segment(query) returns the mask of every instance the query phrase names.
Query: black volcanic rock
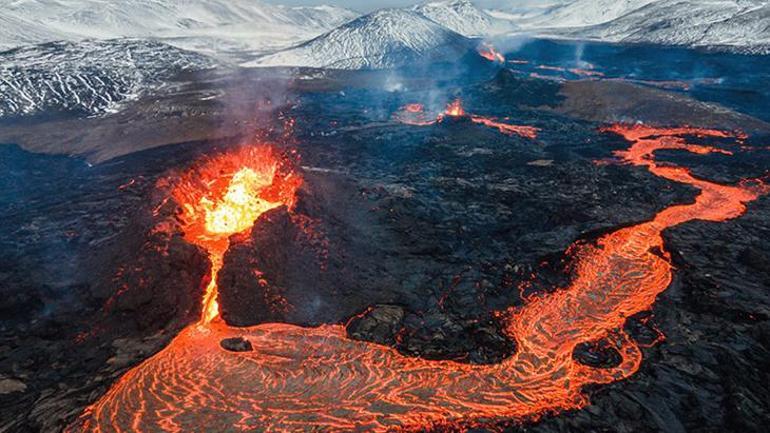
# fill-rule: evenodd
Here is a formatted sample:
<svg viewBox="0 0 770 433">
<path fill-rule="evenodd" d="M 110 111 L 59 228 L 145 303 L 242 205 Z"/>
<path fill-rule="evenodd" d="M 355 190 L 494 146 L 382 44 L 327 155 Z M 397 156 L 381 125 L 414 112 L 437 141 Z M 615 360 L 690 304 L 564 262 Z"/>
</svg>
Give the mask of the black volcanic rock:
<svg viewBox="0 0 770 433">
<path fill-rule="evenodd" d="M 609 343 L 605 338 L 596 342 L 589 342 L 580 344 L 576 346 L 573 352 L 573 358 L 582 364 L 596 368 L 608 368 L 617 367 L 622 361 L 622 357 L 618 350 Z"/>
<path fill-rule="evenodd" d="M 498 363 L 515 352 L 515 343 L 504 335 L 498 325 L 491 320 L 481 321 L 474 319 L 465 320 L 436 311 L 432 311 L 425 314 L 410 314 L 405 320 L 404 328 L 399 335 L 397 348 L 403 353 L 428 359 L 449 359 L 477 364 Z"/>
<path fill-rule="evenodd" d="M 135 258 L 126 257 L 127 262 L 134 262 L 123 267 L 118 277 L 111 281 L 126 289 L 110 296 L 107 302 L 107 309 L 114 314 L 123 316 L 123 326 L 134 322 L 139 329 L 156 330 L 165 329 L 171 321 L 180 327 L 196 320 L 200 315 L 205 277 L 210 264 L 202 251 L 177 237 L 161 245 L 155 245 L 148 249 L 140 249 L 140 254 Z"/>
<path fill-rule="evenodd" d="M 763 250 L 755 246 L 746 246 L 740 254 L 738 258 L 742 263 L 760 272 L 770 273 L 770 254 L 765 250 Z"/>
<path fill-rule="evenodd" d="M 648 347 L 660 341 L 663 337 L 658 329 L 654 326 L 653 321 L 654 318 L 650 312 L 642 312 L 628 318 L 624 326 L 624 330 L 634 341 L 643 346 Z"/>
<path fill-rule="evenodd" d="M 372 204 L 364 199 L 352 183 L 335 177 L 320 178 L 308 175 L 294 211 L 290 212 L 284 207 L 267 212 L 260 217 L 248 236 L 233 237 L 219 277 L 219 301 L 223 319 L 231 325 L 244 326 L 273 321 L 279 321 L 305 325 L 340 322 L 361 311 L 369 304 L 389 301 L 398 271 L 392 238 L 377 220 L 377 215 L 371 211 Z"/>
<path fill-rule="evenodd" d="M 527 77 L 522 77 L 509 69 L 504 68 L 497 73 L 494 78 L 482 84 L 481 87 L 487 92 L 491 103 L 503 101 L 514 106 L 519 106 L 540 107 L 544 106 L 555 107 L 564 99 L 560 93 L 560 83 L 553 80 L 534 79 Z"/>
<path fill-rule="evenodd" d="M 242 242 L 231 242 L 231 246 L 225 257 L 225 265 L 220 272 L 218 281 L 219 289 L 218 300 L 222 317 L 229 325 L 246 326 L 267 322 L 284 320 L 287 306 L 284 296 L 285 276 L 292 276 L 291 268 L 298 267 L 309 273 L 299 273 L 300 277 L 309 276 L 317 266 L 312 263 L 316 259 L 297 247 L 294 240 L 298 238 L 299 230 L 292 222 L 291 218 L 285 206 L 263 214 L 257 221 L 251 234 L 251 238 Z M 313 281 L 312 277 L 306 283 Z"/>
<path fill-rule="evenodd" d="M 376 305 L 368 309 L 364 312 L 353 317 L 346 325 L 347 334 L 350 338 L 374 342 L 391 346 L 396 344 L 396 335 L 402 328 L 402 324 L 405 313 L 402 307 L 394 305 Z"/>
<path fill-rule="evenodd" d="M 226 350 L 234 352 L 248 352 L 253 350 L 253 347 L 250 341 L 241 337 L 234 337 L 232 338 L 225 338 L 220 341 L 220 346 Z"/>
</svg>

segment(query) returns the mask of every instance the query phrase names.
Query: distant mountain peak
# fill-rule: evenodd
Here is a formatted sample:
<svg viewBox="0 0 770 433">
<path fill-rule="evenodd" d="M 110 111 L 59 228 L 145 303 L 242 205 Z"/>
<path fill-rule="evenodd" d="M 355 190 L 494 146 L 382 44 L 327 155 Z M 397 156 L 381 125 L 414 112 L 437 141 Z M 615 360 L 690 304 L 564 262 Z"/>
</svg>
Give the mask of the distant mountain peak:
<svg viewBox="0 0 770 433">
<path fill-rule="evenodd" d="M 411 9 L 431 20 L 465 36 L 473 37 L 505 32 L 513 29 L 512 23 L 498 19 L 478 8 L 469 0 L 440 0 L 436 1 L 430 1 L 415 6 Z"/>
<path fill-rule="evenodd" d="M 303 44 L 262 58 L 246 66 L 299 66 L 347 69 L 382 69 L 402 66 L 423 58 L 446 59 L 458 57 L 467 51 L 471 45 L 470 40 L 412 10 L 402 9 L 382 9 L 356 19 Z"/>
</svg>

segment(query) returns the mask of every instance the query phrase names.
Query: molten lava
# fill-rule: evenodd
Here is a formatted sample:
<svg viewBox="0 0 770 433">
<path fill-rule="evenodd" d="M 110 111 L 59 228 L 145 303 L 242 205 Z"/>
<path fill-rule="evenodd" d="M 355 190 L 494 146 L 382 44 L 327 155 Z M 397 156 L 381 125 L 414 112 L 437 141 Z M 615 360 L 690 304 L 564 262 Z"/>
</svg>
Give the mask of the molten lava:
<svg viewBox="0 0 770 433">
<path fill-rule="evenodd" d="M 529 126 L 514 125 L 501 122 L 492 118 L 473 114 L 467 114 L 462 105 L 462 101 L 458 98 L 447 106 L 446 110 L 438 116 L 437 121 L 440 122 L 447 118 L 469 118 L 472 122 L 496 129 L 502 133 L 508 135 L 517 135 L 531 139 L 535 139 L 540 129 Z"/>
<path fill-rule="evenodd" d="M 497 121 L 491 118 L 476 115 L 472 115 L 471 120 L 476 123 L 484 125 L 496 129 L 502 133 L 508 135 L 517 135 L 531 139 L 536 139 L 539 129 L 535 127 L 509 124 Z"/>
<path fill-rule="evenodd" d="M 480 56 L 492 62 L 505 63 L 505 57 L 491 44 L 487 42 L 483 42 L 478 48 L 477 51 Z"/>
<path fill-rule="evenodd" d="M 265 146 L 247 147 L 202 161 L 182 177 L 172 194 L 183 210 L 181 217 L 186 240 L 202 247 L 209 253 L 211 264 L 211 277 L 204 296 L 201 321 L 206 324 L 218 316 L 217 289 L 217 275 L 223 264 L 223 257 L 228 247 L 228 236 L 251 228 L 254 222 L 262 213 L 282 205 L 292 207 L 296 190 L 301 184 L 300 177 L 290 171 L 272 148 Z"/>
<path fill-rule="evenodd" d="M 583 386 L 617 381 L 636 373 L 642 360 L 641 348 L 622 330 L 627 317 L 649 309 L 672 280 L 672 267 L 662 234 L 664 230 L 689 221 L 700 220 L 717 222 L 739 217 L 746 211 L 746 204 L 769 192 L 770 188 L 759 182 L 724 185 L 696 178 L 684 167 L 656 162 L 656 150 L 679 150 L 701 154 L 721 151 L 717 148 L 688 143 L 685 136 L 726 137 L 724 132 L 693 128 L 662 129 L 644 126 L 617 125 L 606 129 L 627 139 L 632 146 L 615 154 L 625 163 L 649 170 L 652 174 L 696 188 L 700 192 L 693 203 L 673 205 L 659 212 L 652 220 L 602 235 L 594 244 L 579 243 L 570 249 L 577 266 L 572 283 L 551 293 L 530 298 L 524 306 L 503 311 L 507 334 L 517 342 L 517 352 L 497 365 L 473 365 L 403 356 L 391 347 L 348 339 L 342 325 L 328 325 L 312 328 L 273 323 L 247 328 L 231 328 L 218 321 L 185 329 L 164 350 L 126 373 L 67 430 L 71 432 L 192 432 L 205 431 L 227 432 L 366 431 L 419 430 L 536 417 L 546 413 L 584 407 L 589 403 Z M 215 187 L 213 192 L 205 187 L 192 197 L 189 228 L 205 228 L 207 214 L 234 200 L 241 207 L 239 183 L 253 184 L 261 192 L 250 195 L 271 203 L 291 202 L 290 188 L 275 187 L 282 175 L 270 176 L 272 162 L 252 169 L 273 179 L 272 184 L 245 179 L 233 182 L 241 166 L 228 165 L 219 175 L 197 182 L 197 175 L 188 180 Z M 615 368 L 594 368 L 578 363 L 572 356 L 577 344 L 608 338 L 621 354 L 622 362 Z M 238 353 L 224 351 L 218 344 L 222 338 L 242 336 L 250 340 L 254 351 Z M 197 240 L 220 239 L 206 231 L 196 231 L 189 239 Z M 237 224 L 228 224 L 228 230 L 238 230 Z M 232 189 L 234 198 L 226 199 Z"/>
<path fill-rule="evenodd" d="M 416 103 L 410 103 L 412 104 L 407 104 L 404 108 L 405 111 L 411 113 L 420 113 L 424 112 L 424 107 L 422 104 Z"/>
<path fill-rule="evenodd" d="M 459 98 L 454 101 L 448 105 L 445 111 L 441 116 L 456 117 L 461 117 L 466 115 L 465 111 L 462 105 L 462 102 Z"/>
</svg>

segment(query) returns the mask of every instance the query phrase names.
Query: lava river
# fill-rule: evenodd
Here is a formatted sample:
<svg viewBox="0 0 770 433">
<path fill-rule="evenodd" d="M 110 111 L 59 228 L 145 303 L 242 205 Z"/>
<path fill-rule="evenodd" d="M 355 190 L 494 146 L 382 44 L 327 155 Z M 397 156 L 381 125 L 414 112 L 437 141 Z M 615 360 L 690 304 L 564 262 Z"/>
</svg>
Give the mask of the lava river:
<svg viewBox="0 0 770 433">
<path fill-rule="evenodd" d="M 183 330 L 164 350 L 128 372 L 69 428 L 70 432 L 107 432 L 368 431 L 410 431 L 433 427 L 464 426 L 489 423 L 496 420 L 534 418 L 545 413 L 584 407 L 589 401 L 581 390 L 585 385 L 607 383 L 623 379 L 636 372 L 643 358 L 639 347 L 621 331 L 627 317 L 651 308 L 656 298 L 672 281 L 672 269 L 662 236 L 663 230 L 692 220 L 723 221 L 741 216 L 747 204 L 770 190 L 758 180 L 727 186 L 696 178 L 684 167 L 656 163 L 654 152 L 665 148 L 704 154 L 720 149 L 687 143 L 686 136 L 728 137 L 724 132 L 691 128 L 664 129 L 617 125 L 606 130 L 620 135 L 631 143 L 631 147 L 616 154 L 624 163 L 645 168 L 659 177 L 696 187 L 700 192 L 693 203 L 669 206 L 649 221 L 605 234 L 594 243 L 575 247 L 576 273 L 570 285 L 530 300 L 525 306 L 504 311 L 509 336 L 517 341 L 517 353 L 497 365 L 473 365 L 403 356 L 390 347 L 348 339 L 341 324 L 307 328 L 275 323 L 246 328 L 227 327 L 221 320 L 204 320 Z M 622 354 L 622 362 L 616 368 L 596 369 L 577 363 L 572 356 L 576 344 L 608 337 Z M 247 337 L 255 350 L 236 354 L 220 348 L 220 339 L 237 336 Z M 294 187 L 273 189 L 269 203 L 290 202 Z M 263 189 L 274 188 L 265 181 L 253 181 Z M 215 203 L 203 206 L 210 214 L 218 208 Z M 241 226 L 231 225 L 229 231 L 239 230 Z"/>
</svg>

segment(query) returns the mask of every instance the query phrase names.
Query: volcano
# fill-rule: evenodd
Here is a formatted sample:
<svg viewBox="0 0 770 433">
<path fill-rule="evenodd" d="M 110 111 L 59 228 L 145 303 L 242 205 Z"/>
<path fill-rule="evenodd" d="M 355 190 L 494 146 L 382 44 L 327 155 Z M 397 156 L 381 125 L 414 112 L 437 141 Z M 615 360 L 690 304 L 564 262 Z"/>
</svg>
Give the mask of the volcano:
<svg viewBox="0 0 770 433">
<path fill-rule="evenodd" d="M 662 129 L 614 124 L 607 132 L 619 134 L 632 144 L 628 149 L 616 152 L 617 157 L 631 165 L 646 167 L 653 174 L 700 190 L 693 204 L 676 204 L 661 210 L 652 220 L 602 235 L 593 244 L 570 247 L 576 272 L 570 285 L 552 294 L 529 299 L 525 306 L 502 311 L 508 337 L 516 340 L 517 352 L 497 365 L 477 366 L 403 356 L 386 346 L 350 340 L 343 326 L 306 328 L 274 323 L 243 329 L 210 322 L 216 317 L 216 275 L 221 250 L 214 246 L 222 241 L 219 237 L 246 229 L 262 212 L 290 202 L 298 185 L 289 174 L 276 176 L 275 161 L 257 149 L 248 151 L 248 157 L 225 157 L 238 170 L 233 174 L 215 161 L 204 165 L 220 175 L 219 179 L 201 179 L 206 186 L 227 178 L 214 200 L 204 197 L 197 201 L 205 217 L 188 204 L 188 233 L 195 233 L 196 222 L 203 225 L 205 233 L 185 235 L 207 247 L 212 259 L 212 281 L 206 294 L 203 320 L 179 334 L 163 351 L 128 372 L 67 431 L 73 432 L 191 430 L 216 413 L 217 431 L 240 431 L 258 426 L 274 431 L 292 431 L 322 424 L 327 431 L 347 431 L 365 426 L 369 431 L 387 431 L 393 428 L 418 429 L 451 423 L 471 425 L 506 418 L 533 418 L 548 412 L 579 408 L 590 403 L 582 392 L 584 385 L 610 383 L 632 376 L 643 362 L 639 345 L 621 330 L 626 318 L 650 309 L 656 297 L 672 283 L 673 266 L 661 234 L 664 230 L 695 219 L 718 222 L 740 217 L 749 203 L 770 192 L 770 188 L 760 180 L 746 180 L 737 185 L 723 185 L 695 178 L 686 167 L 657 164 L 654 153 L 661 150 L 681 150 L 702 155 L 722 150 L 685 141 L 686 136 L 730 138 L 729 132 L 691 128 Z M 617 365 L 604 369 L 582 364 L 572 355 L 580 342 L 604 340 L 620 355 Z M 248 344 L 245 352 L 227 352 L 217 344 L 244 334 Z M 459 105 L 451 104 L 447 116 L 462 116 Z M 304 398 L 301 390 L 313 387 L 312 397 Z M 275 185 L 276 178 L 288 183 Z"/>
<path fill-rule="evenodd" d="M 2 54 L 16 63 L 6 89 L 9 111 L 0 124 L 0 165 L 0 313 L 0 432 L 274 432 L 649 431 L 763 432 L 767 424 L 770 294 L 770 190 L 768 138 L 764 58 L 654 47 L 577 44 L 566 41 L 497 41 L 495 48 L 452 32 L 411 9 L 377 12 L 352 21 L 297 49 L 320 48 L 319 66 L 351 60 L 351 68 L 243 68 L 154 43 L 121 40 L 56 43 Z M 383 70 L 367 58 L 350 60 L 344 40 L 370 47 L 372 34 L 381 36 L 389 62 L 405 53 L 407 68 Z M 87 67 L 85 47 L 116 58 L 101 67 Z M 431 61 L 435 43 L 461 44 Z M 119 52 L 124 46 L 138 56 L 124 64 Z M 154 49 L 164 53 L 163 64 L 149 64 Z M 460 14 L 466 2 L 440 2 L 430 8 L 457 5 Z M 399 18 L 416 25 L 398 29 Z"/>
</svg>

